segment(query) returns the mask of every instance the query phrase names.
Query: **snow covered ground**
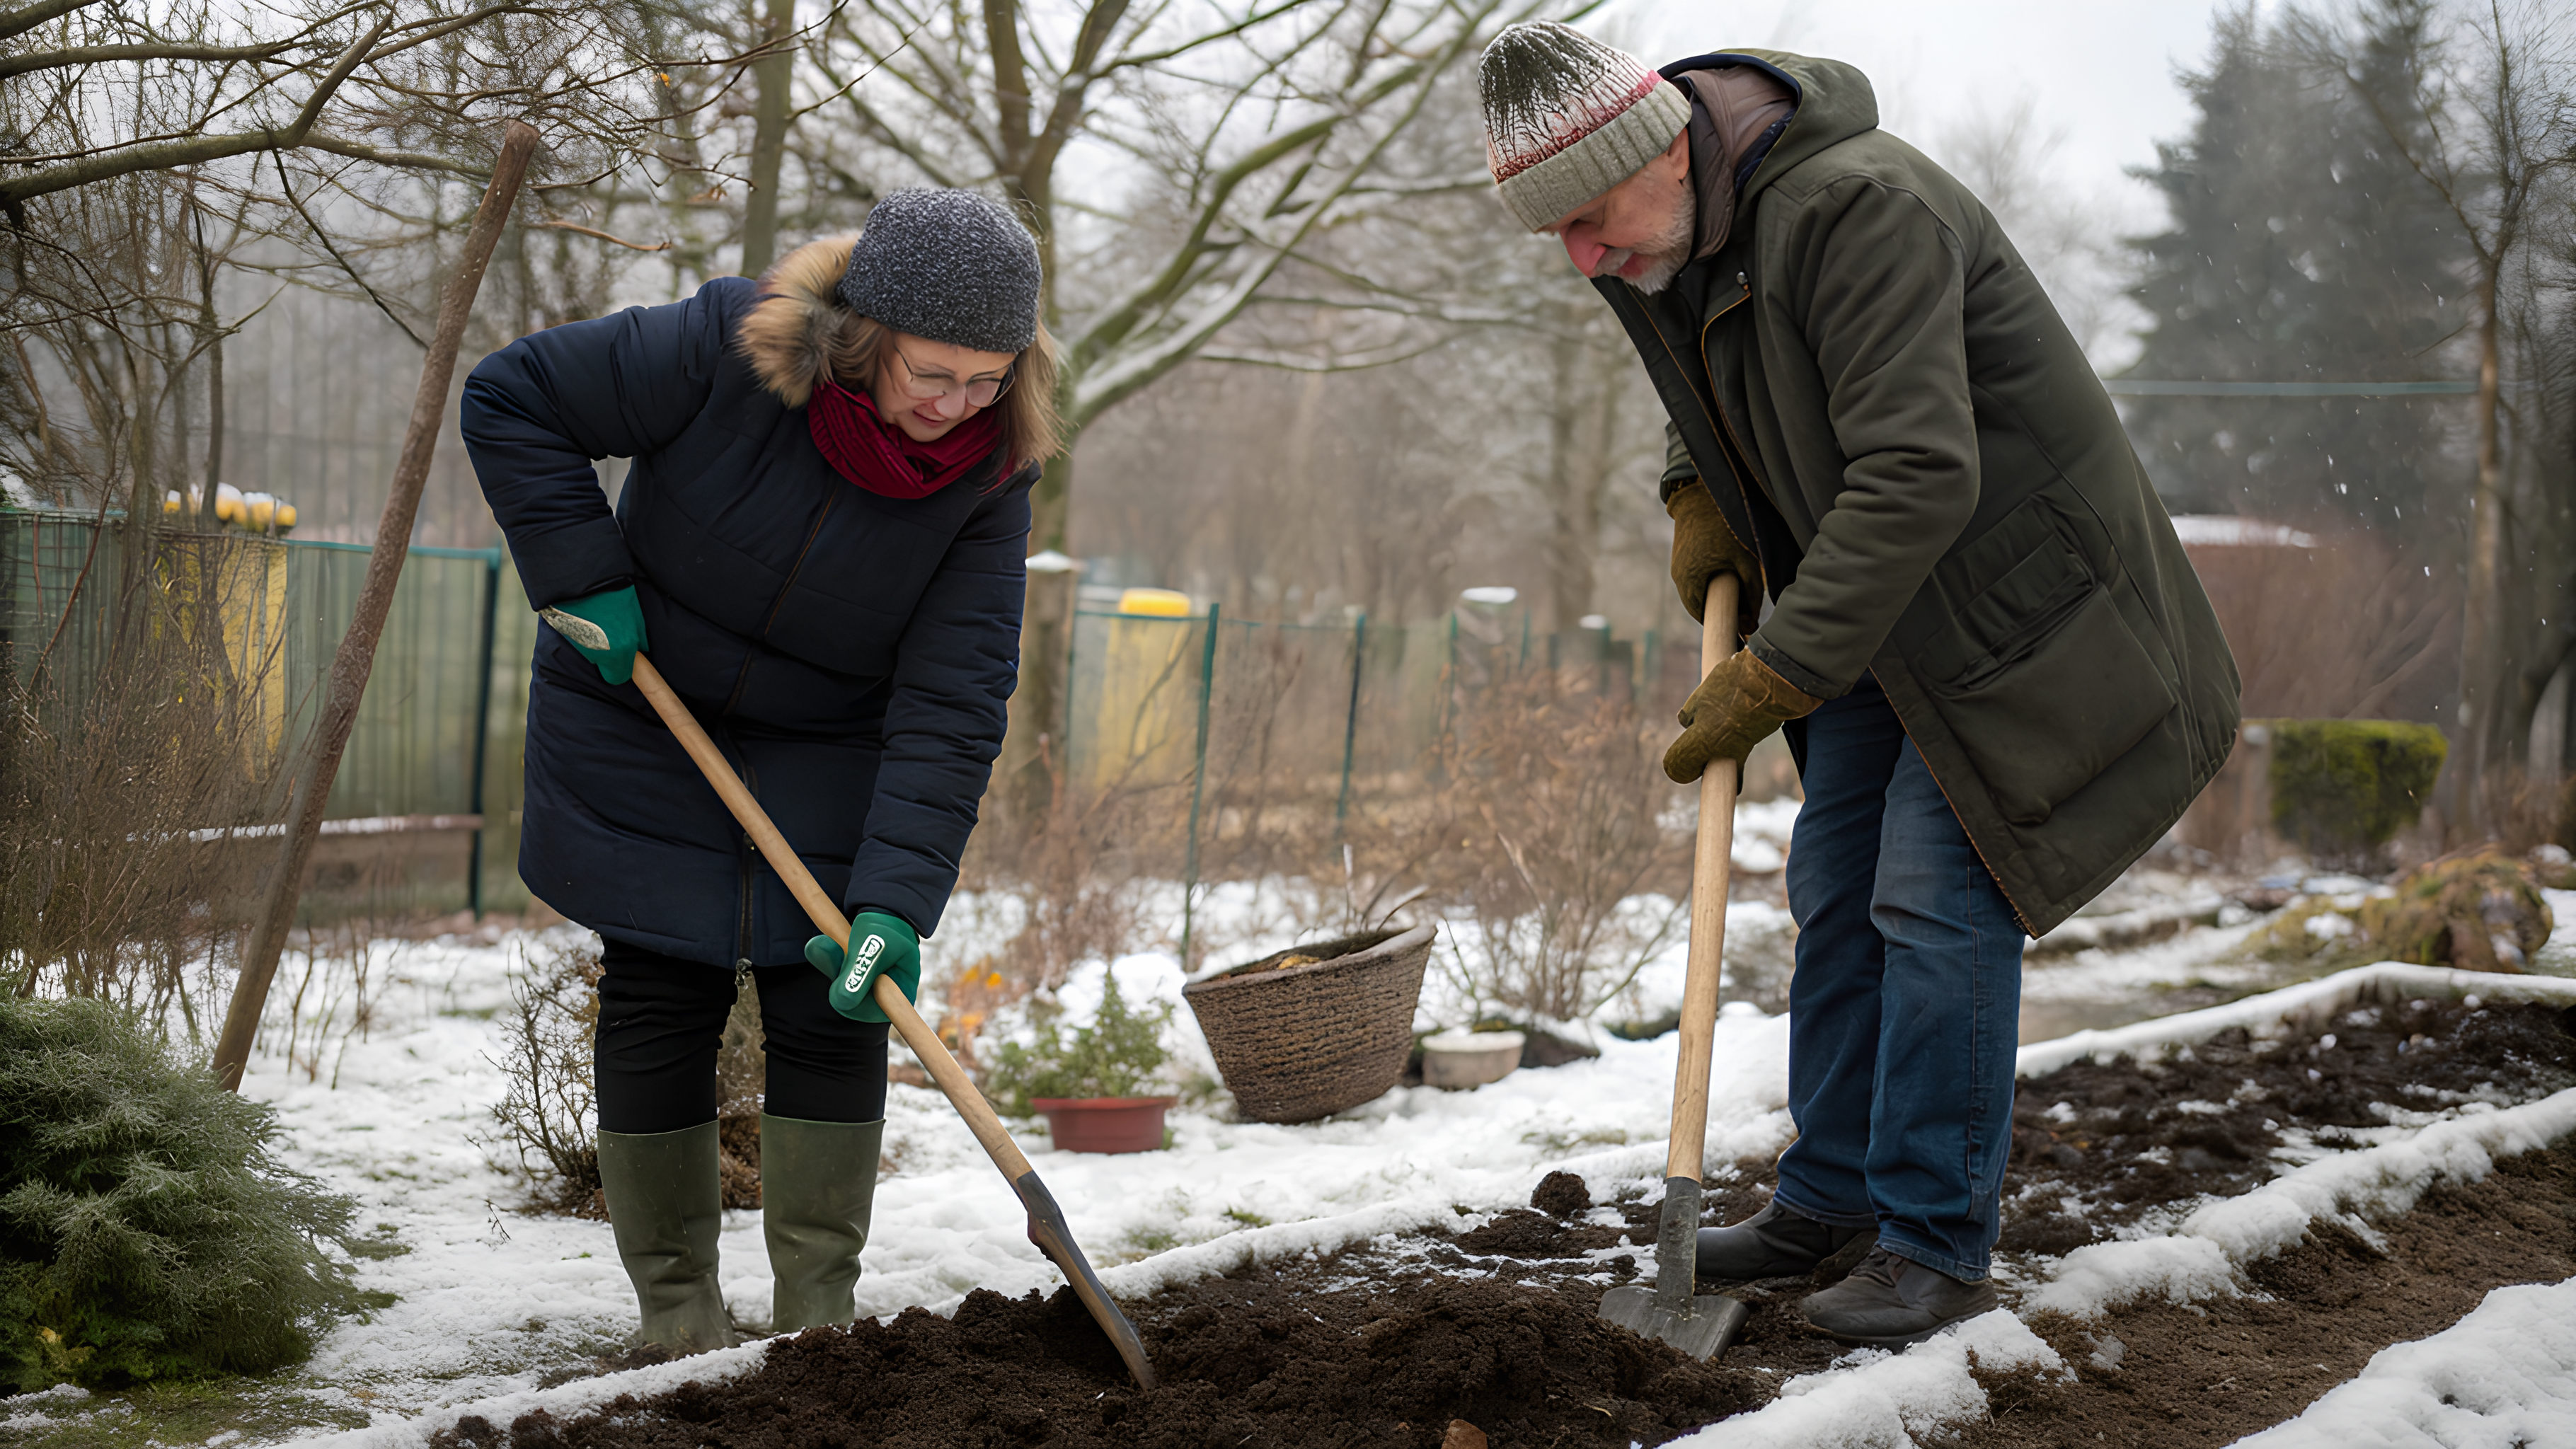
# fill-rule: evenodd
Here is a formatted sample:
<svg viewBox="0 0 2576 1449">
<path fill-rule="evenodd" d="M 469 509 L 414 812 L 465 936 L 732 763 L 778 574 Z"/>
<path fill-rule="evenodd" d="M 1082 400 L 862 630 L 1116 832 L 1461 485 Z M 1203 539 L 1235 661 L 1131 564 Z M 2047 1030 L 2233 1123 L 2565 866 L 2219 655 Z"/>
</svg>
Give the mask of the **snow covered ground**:
<svg viewBox="0 0 2576 1449">
<path fill-rule="evenodd" d="M 271 1386 L 272 1394 L 393 1423 L 435 1407 L 526 1389 L 613 1349 L 632 1325 L 633 1303 L 605 1223 L 520 1214 L 516 1186 L 496 1165 L 490 1105 L 503 1094 L 498 1026 L 522 944 L 390 943 L 375 967 L 383 988 L 371 1036 L 324 1055 L 314 1075 L 274 1054 L 255 1058 L 243 1090 L 279 1107 L 288 1161 L 360 1200 L 360 1228 L 376 1242 L 358 1274 L 363 1286 L 396 1295 L 392 1306 L 332 1330 L 310 1362 Z M 1604 1180 L 1660 1178 L 1675 1038 L 1633 1043 L 1605 1036 L 1601 1060 L 1518 1075 L 1472 1094 L 1404 1088 L 1332 1121 L 1289 1129 L 1176 1110 L 1172 1151 L 1116 1157 L 1052 1153 L 1042 1126 L 1022 1141 L 1114 1291 L 1141 1292 L 1257 1254 L 1289 1253 L 1437 1222 L 1473 1227 L 1488 1212 L 1522 1204 L 1545 1171 L 1566 1164 Z M 888 1158 L 859 1290 L 861 1313 L 951 1309 L 970 1288 L 1050 1291 L 1062 1279 L 1026 1240 L 1023 1210 L 947 1104 L 933 1091 L 896 1086 L 889 1102 Z M 1790 1133 L 1783 1102 L 1785 1022 L 1741 1009 L 1719 1023 L 1710 1158 L 1776 1152 Z M 720 1284 L 739 1318 L 765 1322 L 771 1295 L 757 1212 L 727 1214 Z M 1178 1001 L 1182 977 L 1172 957 L 1147 953 L 1117 963 L 1128 997 Z M 1100 965 L 1091 966 L 1061 993 L 1074 1021 L 1097 1009 Z M 1185 1058 L 1205 1054 L 1186 1008 L 1175 1017 L 1174 1045 Z M 62 1418 L 71 1403 L 0 1407 Z"/>
<path fill-rule="evenodd" d="M 527 940 L 379 943 L 371 1030 L 290 1053 L 269 1033 L 243 1089 L 279 1108 L 289 1161 L 357 1198 L 370 1244 L 360 1281 L 395 1297 L 391 1306 L 332 1330 L 309 1363 L 245 1394 L 245 1404 L 293 1405 L 281 1423 L 372 1423 L 351 1442 L 415 1442 L 418 1415 L 495 1396 L 578 1403 L 590 1386 L 562 1381 L 617 1347 L 634 1311 L 606 1224 L 520 1214 L 488 1108 L 502 1095 L 500 1027 Z M 1526 1200 L 1539 1177 L 1560 1166 L 1586 1175 L 1596 1196 L 1658 1188 L 1676 1038 L 1633 1042 L 1595 1031 L 1598 1059 L 1515 1075 L 1471 1094 L 1405 1088 L 1327 1122 L 1278 1128 L 1177 1108 L 1172 1151 L 1116 1158 L 1052 1153 L 1041 1127 L 1021 1139 L 1110 1286 L 1120 1294 L 1431 1224 L 1465 1228 Z M 949 1309 L 975 1286 L 1015 1295 L 1061 1281 L 1025 1239 L 1018 1203 L 935 1092 L 897 1086 L 889 1103 L 888 1161 L 859 1290 L 862 1313 Z M 2039 1291 L 2097 1301 L 2110 1290 L 2222 1279 L 2233 1260 L 2311 1211 L 2335 1211 L 2357 1188 L 2326 1173 L 2375 1172 L 2373 1192 L 2472 1167 L 2534 1132 L 2576 1129 L 2576 1102 L 2553 1102 L 2529 1122 L 2462 1118 L 2363 1154 L 2373 1166 L 2321 1164 L 2214 1219 L 2182 1222 L 2153 1241 L 2079 1251 Z M 1791 1387 L 1768 1409 L 1693 1436 L 1693 1444 L 1893 1444 L 1983 1406 L 1967 1361 L 2058 1372 L 2051 1352 L 2007 1314 L 1897 1358 L 1863 1353 Z M 2033 964 L 2030 993 L 2078 1005 L 2153 1000 L 2154 986 L 2243 972 L 2244 990 L 2278 969 L 2230 965 L 2246 925 L 2195 927 L 2150 946 L 2091 949 Z M 1715 1165 L 1784 1145 L 1785 1019 L 1736 1001 L 1718 1025 L 1709 1158 Z M 2450 1392 L 2442 1375 L 2477 1359 L 2476 1344 L 2565 1297 L 2507 1299 L 2409 1357 L 2392 1348 L 2361 1379 L 2311 1411 L 2317 1443 L 2375 1404 Z M 2487 1398 L 2507 1406 L 2552 1403 L 2576 1423 L 2576 1349 L 2525 1333 Z M 1183 974 L 1171 954 L 1152 951 L 1081 969 L 1058 995 L 1073 1022 L 1096 1010 L 1104 970 L 1115 969 L 1128 998 L 1179 1003 Z M 757 1213 L 727 1215 L 721 1285 L 740 1319 L 765 1322 L 770 1296 Z M 60 1394 L 0 1402 L 0 1430 L 104 1422 L 119 1409 Z M 1756 900 L 1735 904 L 1729 937 L 1757 973 L 1786 944 L 1785 912 Z M 1220 895 L 1200 907 L 1226 931 L 1222 960 L 1247 960 L 1272 948 L 1251 900 Z M 1468 962 L 1443 940 L 1453 959 L 1427 982 L 1421 1026 L 1456 1024 L 1471 1009 Z M 1651 1012 L 1679 994 L 1679 944 L 1648 959 L 1618 1012 Z M 1740 865 L 1775 870 L 1786 815 L 1738 832 Z M 2576 961 L 2576 893 L 2551 893 L 2561 925 L 2543 961 Z M 1211 1067 L 1186 1006 L 1174 1014 L 1171 1043 L 1182 1066 Z M 688 1361 L 688 1377 L 757 1361 L 752 1349 Z M 277 1443 L 297 1431 L 251 1428 L 204 1442 Z M 2488 1442 L 2443 1436 L 2435 1406 L 2417 1443 Z"/>
</svg>

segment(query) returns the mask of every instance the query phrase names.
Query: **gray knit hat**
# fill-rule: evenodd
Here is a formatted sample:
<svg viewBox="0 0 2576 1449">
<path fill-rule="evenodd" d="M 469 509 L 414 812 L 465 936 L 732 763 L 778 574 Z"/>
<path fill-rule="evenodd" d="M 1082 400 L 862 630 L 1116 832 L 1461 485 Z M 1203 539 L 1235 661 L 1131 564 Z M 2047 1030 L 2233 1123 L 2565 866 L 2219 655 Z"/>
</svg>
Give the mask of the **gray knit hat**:
<svg viewBox="0 0 2576 1449">
<path fill-rule="evenodd" d="M 1040 302 L 1041 271 L 1036 242 L 1007 208 L 975 192 L 951 189 L 911 189 L 886 194 L 872 209 L 835 294 L 842 304 L 899 332 L 983 352 L 1018 353 L 1034 342 Z"/>
<path fill-rule="evenodd" d="M 1536 21 L 1509 25 L 1484 51 L 1478 72 L 1491 168 L 1504 203 L 1524 226 L 1535 233 L 1609 191 L 1665 150 L 1690 122 L 1690 103 L 1681 91 L 1637 58 L 1558 22 Z"/>
</svg>

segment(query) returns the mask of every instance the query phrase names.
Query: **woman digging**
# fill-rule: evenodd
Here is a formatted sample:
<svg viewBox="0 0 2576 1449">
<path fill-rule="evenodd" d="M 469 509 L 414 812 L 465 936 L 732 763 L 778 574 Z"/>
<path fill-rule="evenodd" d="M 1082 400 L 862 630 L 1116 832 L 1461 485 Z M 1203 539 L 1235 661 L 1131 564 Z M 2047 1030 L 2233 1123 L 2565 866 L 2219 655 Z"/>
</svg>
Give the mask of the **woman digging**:
<svg viewBox="0 0 2576 1449">
<path fill-rule="evenodd" d="M 862 233 L 801 246 L 759 281 L 714 279 L 687 300 L 537 332 L 483 361 L 464 387 L 461 431 L 532 602 L 542 613 L 526 731 L 522 877 L 539 898 L 604 938 L 595 1057 L 600 1172 L 619 1253 L 640 1300 L 640 1341 L 685 1353 L 735 1341 L 716 1281 L 719 1206 L 716 1052 L 741 979 L 756 978 L 768 1054 L 760 1171 L 776 1333 L 851 1320 L 883 1129 L 888 1025 L 867 999 L 878 973 L 916 993 L 919 938 L 937 929 L 1000 742 L 1015 677 L 1031 487 L 1057 439 L 1054 346 L 1039 324 L 1040 264 L 1032 237 L 1000 205 L 966 191 L 912 190 L 883 198 Z M 629 679 L 645 651 L 852 920 L 852 939 L 886 943 L 868 971 L 842 979 L 842 951 L 808 921 Z M 633 459 L 613 516 L 591 465 L 609 455 Z"/>
</svg>

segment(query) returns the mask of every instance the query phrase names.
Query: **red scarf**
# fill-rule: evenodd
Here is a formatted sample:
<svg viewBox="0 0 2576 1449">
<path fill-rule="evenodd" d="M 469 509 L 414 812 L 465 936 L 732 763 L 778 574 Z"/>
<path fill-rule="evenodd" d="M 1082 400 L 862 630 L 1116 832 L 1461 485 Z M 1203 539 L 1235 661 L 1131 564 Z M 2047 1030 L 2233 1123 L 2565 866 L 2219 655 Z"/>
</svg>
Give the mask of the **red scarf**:
<svg viewBox="0 0 2576 1449">
<path fill-rule="evenodd" d="M 807 408 L 811 435 L 820 452 L 846 480 L 879 495 L 914 500 L 939 491 L 984 461 L 999 443 L 999 414 L 989 407 L 960 423 L 935 442 L 919 442 L 882 418 L 870 397 L 846 390 L 827 378 L 819 381 Z"/>
</svg>

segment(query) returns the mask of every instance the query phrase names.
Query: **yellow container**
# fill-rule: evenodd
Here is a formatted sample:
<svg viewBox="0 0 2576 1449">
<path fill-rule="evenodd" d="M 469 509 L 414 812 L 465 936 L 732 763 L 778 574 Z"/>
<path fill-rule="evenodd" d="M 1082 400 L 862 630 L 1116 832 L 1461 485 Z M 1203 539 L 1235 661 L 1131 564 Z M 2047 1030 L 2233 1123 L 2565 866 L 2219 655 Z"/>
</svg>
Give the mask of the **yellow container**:
<svg viewBox="0 0 2576 1449">
<path fill-rule="evenodd" d="M 1127 588 L 1120 595 L 1118 610 L 1123 614 L 1169 617 L 1189 617 L 1193 612 L 1188 596 L 1177 591 L 1157 588 Z"/>
</svg>

